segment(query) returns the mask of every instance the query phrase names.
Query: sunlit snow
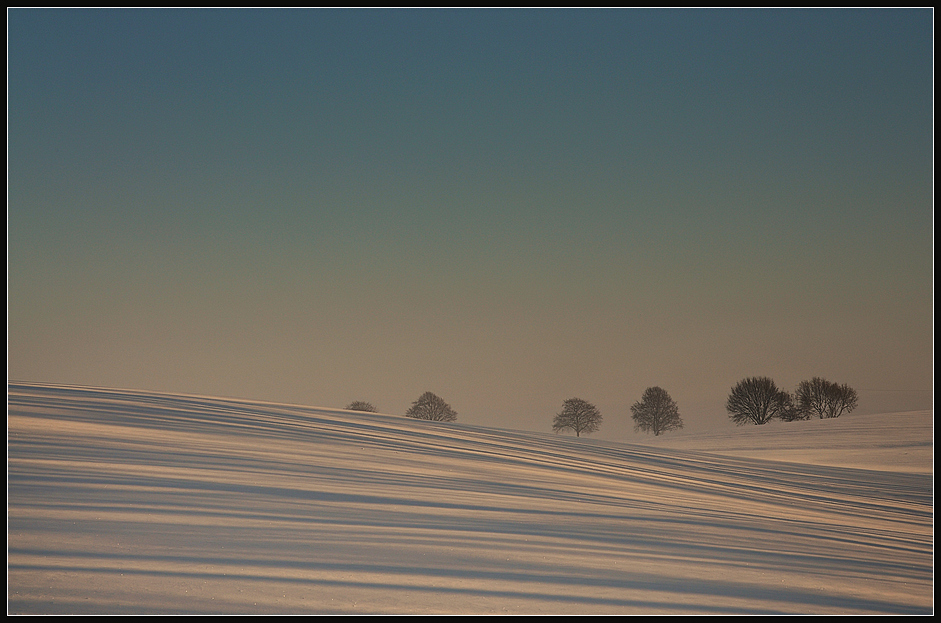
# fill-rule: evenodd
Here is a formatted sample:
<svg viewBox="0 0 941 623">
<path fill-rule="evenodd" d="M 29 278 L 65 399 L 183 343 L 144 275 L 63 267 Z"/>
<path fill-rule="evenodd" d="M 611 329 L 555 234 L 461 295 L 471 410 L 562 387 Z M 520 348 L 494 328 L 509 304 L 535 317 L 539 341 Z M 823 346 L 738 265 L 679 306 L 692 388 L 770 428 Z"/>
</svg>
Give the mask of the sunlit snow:
<svg viewBox="0 0 941 623">
<path fill-rule="evenodd" d="M 419 421 L 397 416 L 217 398 L 27 384 L 8 385 L 8 614 L 96 613 L 529 614 L 929 614 L 933 612 L 933 412 L 860 416 L 736 429 L 716 435 L 670 435 L 637 445 L 558 435 Z"/>
</svg>

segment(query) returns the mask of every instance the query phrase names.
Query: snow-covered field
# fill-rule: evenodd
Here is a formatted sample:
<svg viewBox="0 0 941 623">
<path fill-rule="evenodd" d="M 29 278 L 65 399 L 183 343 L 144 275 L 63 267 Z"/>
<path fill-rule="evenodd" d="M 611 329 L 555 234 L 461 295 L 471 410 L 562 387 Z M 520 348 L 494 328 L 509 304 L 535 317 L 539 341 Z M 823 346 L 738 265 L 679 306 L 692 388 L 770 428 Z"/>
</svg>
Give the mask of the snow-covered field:
<svg viewBox="0 0 941 623">
<path fill-rule="evenodd" d="M 8 613 L 160 613 L 747 614 L 792 613 L 933 614 L 933 432 L 931 411 L 744 428 L 716 435 L 674 435 L 636 445 L 554 435 L 415 421 L 402 417 L 257 402 L 115 390 L 12 384 L 8 386 Z"/>
</svg>

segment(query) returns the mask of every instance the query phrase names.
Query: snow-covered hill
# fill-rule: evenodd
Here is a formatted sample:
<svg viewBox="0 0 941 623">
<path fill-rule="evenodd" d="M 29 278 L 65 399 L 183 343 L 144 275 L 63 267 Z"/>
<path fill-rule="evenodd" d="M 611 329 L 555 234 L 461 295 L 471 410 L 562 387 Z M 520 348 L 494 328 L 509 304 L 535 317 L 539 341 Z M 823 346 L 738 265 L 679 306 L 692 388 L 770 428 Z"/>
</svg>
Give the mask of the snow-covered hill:
<svg viewBox="0 0 941 623">
<path fill-rule="evenodd" d="M 920 614 L 933 612 L 933 488 L 931 412 L 743 429 L 726 438 L 679 436 L 639 445 L 412 420 L 402 417 L 217 398 L 15 383 L 8 384 L 8 613 L 176 613 L 729 614 L 804 613 Z M 894 451 L 905 460 L 862 462 L 858 450 L 872 449 L 875 427 L 880 458 Z M 849 468 L 833 457 L 841 447 Z"/>
</svg>

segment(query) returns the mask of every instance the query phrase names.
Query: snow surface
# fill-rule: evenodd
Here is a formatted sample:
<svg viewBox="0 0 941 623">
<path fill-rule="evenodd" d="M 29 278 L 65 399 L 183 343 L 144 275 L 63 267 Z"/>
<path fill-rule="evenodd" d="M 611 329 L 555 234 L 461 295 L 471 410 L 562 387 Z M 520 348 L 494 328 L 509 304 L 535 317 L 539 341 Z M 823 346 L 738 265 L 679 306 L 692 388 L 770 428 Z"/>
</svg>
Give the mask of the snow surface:
<svg viewBox="0 0 941 623">
<path fill-rule="evenodd" d="M 643 445 L 413 420 L 404 417 L 217 398 L 13 383 L 8 385 L 8 613 L 475 614 L 933 614 L 933 440 L 931 411 L 741 428 L 721 435 L 668 435 Z"/>
</svg>

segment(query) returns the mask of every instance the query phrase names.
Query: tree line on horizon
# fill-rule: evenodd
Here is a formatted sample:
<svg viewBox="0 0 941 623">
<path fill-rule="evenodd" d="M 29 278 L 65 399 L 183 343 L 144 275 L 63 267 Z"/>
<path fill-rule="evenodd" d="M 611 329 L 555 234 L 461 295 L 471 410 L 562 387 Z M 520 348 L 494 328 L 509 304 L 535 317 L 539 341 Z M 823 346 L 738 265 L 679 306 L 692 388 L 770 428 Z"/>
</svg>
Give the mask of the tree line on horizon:
<svg viewBox="0 0 941 623">
<path fill-rule="evenodd" d="M 682 428 L 682 422 L 676 404 L 665 390 L 659 387 L 651 387 L 646 390 L 641 400 L 635 403 L 631 408 L 636 430 L 641 430 L 659 435 L 665 432 Z M 572 398 L 564 400 L 562 411 L 554 417 L 553 432 L 571 430 L 578 436 L 595 432 L 600 428 L 603 418 L 597 407 L 585 400 L 578 398 Z M 414 402 L 405 415 L 412 418 L 433 421 L 454 422 L 457 418 L 457 412 L 441 398 L 431 392 L 425 392 Z M 347 410 L 376 413 L 377 409 L 371 403 L 364 401 L 354 401 L 346 406 Z"/>
<path fill-rule="evenodd" d="M 856 408 L 858 400 L 857 392 L 847 385 L 834 383 L 818 377 L 800 383 L 793 394 L 781 389 L 768 377 L 750 377 L 741 381 L 731 389 L 726 405 L 729 416 L 737 425 L 753 424 L 762 425 L 774 419 L 785 421 L 809 420 L 815 416 L 821 419 L 835 418 Z M 655 386 L 646 389 L 641 398 L 630 407 L 635 430 L 658 435 L 684 428 L 677 404 L 663 388 Z M 568 430 L 579 436 L 596 432 L 602 424 L 603 416 L 596 406 L 580 398 L 570 398 L 563 401 L 562 410 L 553 418 L 552 429 L 557 433 Z M 430 421 L 453 422 L 457 420 L 457 412 L 441 398 L 429 391 L 422 394 L 405 413 L 406 417 Z M 354 401 L 345 408 L 349 410 L 376 413 L 377 409 L 367 401 Z"/>
</svg>

